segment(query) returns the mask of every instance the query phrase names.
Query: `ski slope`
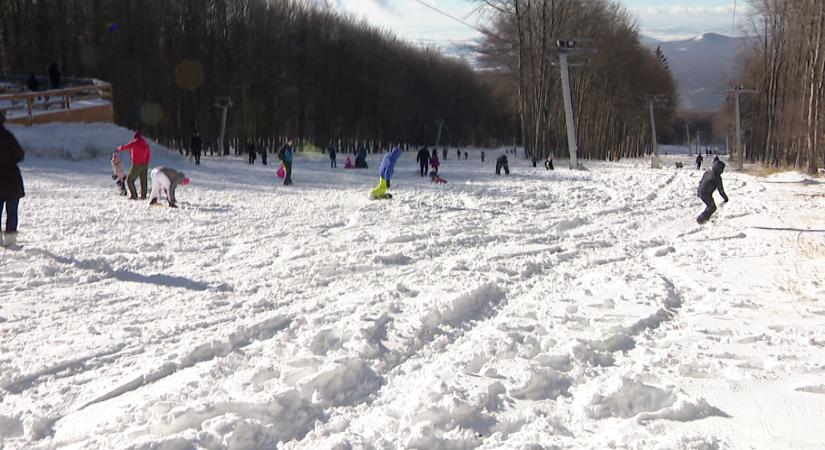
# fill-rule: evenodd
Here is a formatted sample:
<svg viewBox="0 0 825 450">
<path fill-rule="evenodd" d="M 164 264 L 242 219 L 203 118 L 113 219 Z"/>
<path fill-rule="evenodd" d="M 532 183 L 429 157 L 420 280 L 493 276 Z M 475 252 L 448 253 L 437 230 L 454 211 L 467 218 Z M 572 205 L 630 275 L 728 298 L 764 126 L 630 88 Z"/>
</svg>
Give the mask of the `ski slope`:
<svg viewBox="0 0 825 450">
<path fill-rule="evenodd" d="M 701 172 L 673 168 L 674 155 L 657 171 L 644 160 L 586 164 L 588 171 L 536 169 L 511 157 L 511 176 L 494 176 L 494 150 L 483 164 L 474 150 L 467 161 L 448 156 L 440 172 L 450 183 L 437 186 L 418 176 L 414 151 L 401 156 L 392 185 L 393 200 L 372 202 L 366 194 L 377 182 L 378 155 L 370 155 L 370 170 L 331 169 L 324 155 L 298 155 L 292 187 L 281 187 L 273 166 L 248 166 L 239 158 L 204 158 L 200 167 L 154 145 L 153 165 L 167 164 L 184 171 L 193 183 L 178 190 L 179 210 L 119 198 L 109 174 L 108 150 L 131 136 L 127 129 L 14 128 L 32 156 L 22 164 L 27 193 L 21 204 L 19 250 L 0 250 L 0 449 L 280 449 L 825 448 L 825 219 L 823 182 L 790 173 L 763 179 L 733 172 L 723 175 L 730 200 L 705 227 L 692 221 L 704 206 L 693 194 Z"/>
</svg>

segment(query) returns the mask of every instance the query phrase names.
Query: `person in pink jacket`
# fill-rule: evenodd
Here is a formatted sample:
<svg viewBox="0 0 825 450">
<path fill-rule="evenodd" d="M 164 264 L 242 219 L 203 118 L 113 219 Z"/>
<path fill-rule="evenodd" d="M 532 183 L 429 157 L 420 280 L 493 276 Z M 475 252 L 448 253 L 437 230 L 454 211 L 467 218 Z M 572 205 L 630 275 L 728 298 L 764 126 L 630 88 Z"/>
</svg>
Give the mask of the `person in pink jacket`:
<svg viewBox="0 0 825 450">
<path fill-rule="evenodd" d="M 437 174 L 440 164 L 437 153 L 437 149 L 433 149 L 432 157 L 430 159 L 430 164 L 432 169 L 432 173 Z"/>
<path fill-rule="evenodd" d="M 131 201 L 138 198 L 136 192 L 135 181 L 139 176 L 141 185 L 141 199 L 146 199 L 147 191 L 148 166 L 151 158 L 149 145 L 138 130 L 134 136 L 134 140 L 117 148 L 118 152 L 131 151 L 131 168 L 127 178 Z"/>
</svg>

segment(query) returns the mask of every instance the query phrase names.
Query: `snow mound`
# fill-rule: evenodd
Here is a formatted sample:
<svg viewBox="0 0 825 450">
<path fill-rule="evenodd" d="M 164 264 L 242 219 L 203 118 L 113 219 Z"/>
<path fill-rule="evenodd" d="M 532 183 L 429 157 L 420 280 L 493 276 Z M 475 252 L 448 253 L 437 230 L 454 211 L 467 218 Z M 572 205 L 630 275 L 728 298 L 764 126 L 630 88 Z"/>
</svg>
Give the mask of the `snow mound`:
<svg viewBox="0 0 825 450">
<path fill-rule="evenodd" d="M 611 417 L 627 418 L 636 417 L 639 424 L 659 419 L 684 422 L 698 420 L 712 416 L 729 417 L 726 413 L 712 406 L 704 399 L 690 399 L 686 394 L 666 390 L 645 384 L 638 378 L 632 379 L 624 378 L 621 385 L 615 392 L 605 395 L 598 394 L 593 397 L 588 414 L 591 418 L 600 419 Z"/>
<path fill-rule="evenodd" d="M 9 125 L 8 129 L 14 134 L 26 153 L 27 157 L 32 157 L 64 159 L 75 161 L 92 159 L 111 154 L 120 145 L 127 143 L 133 139 L 134 131 L 109 123 L 51 123 L 31 126 Z M 150 140 L 151 151 L 165 150 L 171 154 L 178 154 Z M 123 154 L 124 162 L 129 161 L 129 155 Z"/>
</svg>

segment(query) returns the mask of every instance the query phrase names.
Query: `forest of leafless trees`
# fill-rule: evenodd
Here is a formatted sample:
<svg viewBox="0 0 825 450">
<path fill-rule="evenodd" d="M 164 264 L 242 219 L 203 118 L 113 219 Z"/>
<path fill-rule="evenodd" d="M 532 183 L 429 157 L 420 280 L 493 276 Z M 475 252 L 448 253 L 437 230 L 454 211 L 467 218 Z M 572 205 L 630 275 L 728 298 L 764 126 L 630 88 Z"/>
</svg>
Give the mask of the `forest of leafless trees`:
<svg viewBox="0 0 825 450">
<path fill-rule="evenodd" d="M 525 144 L 535 154 L 542 157 L 551 152 L 562 155 L 566 153 L 565 119 L 559 70 L 557 39 L 577 39 L 577 46 L 590 48 L 596 52 L 585 51 L 571 58 L 572 66 L 570 72 L 580 157 L 596 159 L 615 159 L 642 155 L 650 149 L 651 140 L 648 96 L 661 96 L 667 100 L 656 112 L 659 135 L 663 137 L 672 132 L 672 122 L 677 105 L 676 86 L 665 59 L 640 45 L 637 27 L 631 15 L 617 3 L 605 0 L 481 0 L 494 14 L 494 19 L 478 49 L 483 63 L 489 68 L 509 73 Z"/>
<path fill-rule="evenodd" d="M 488 85 L 491 81 L 462 61 L 443 56 L 434 50 L 414 47 L 384 31 L 306 2 L 277 0 L 0 0 L 0 73 L 43 74 L 50 63 L 56 62 L 65 76 L 96 77 L 113 83 L 117 122 L 165 141 L 187 138 L 196 127 L 213 143 L 220 124 L 220 110 L 212 106 L 216 96 L 231 96 L 234 106 L 229 112 L 228 135 L 237 143 L 292 135 L 320 146 L 341 138 L 345 145 L 367 140 L 377 147 L 400 141 L 418 144 L 433 144 L 439 120 L 445 123 L 442 142 L 454 145 L 512 141 L 518 132 L 514 113 L 507 110 L 506 92 Z"/>
<path fill-rule="evenodd" d="M 739 83 L 758 92 L 742 99 L 742 115 L 746 130 L 744 140 L 747 158 L 773 166 L 804 167 L 809 173 L 814 174 L 825 149 L 822 143 L 825 130 L 825 30 L 825 3 L 821 0 L 751 0 L 752 12 L 751 20 L 752 34 L 758 38 L 755 46 L 746 56 Z"/>
</svg>

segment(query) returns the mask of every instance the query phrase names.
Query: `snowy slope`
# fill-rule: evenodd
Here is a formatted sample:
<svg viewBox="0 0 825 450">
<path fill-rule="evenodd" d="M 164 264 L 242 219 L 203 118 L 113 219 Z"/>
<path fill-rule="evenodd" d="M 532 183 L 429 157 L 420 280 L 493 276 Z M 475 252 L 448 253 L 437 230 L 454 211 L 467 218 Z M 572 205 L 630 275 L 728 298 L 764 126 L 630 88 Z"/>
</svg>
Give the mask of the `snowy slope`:
<svg viewBox="0 0 825 450">
<path fill-rule="evenodd" d="M 194 181 L 179 191 L 180 209 L 154 208 L 116 196 L 105 156 L 79 162 L 32 158 L 23 165 L 28 195 L 21 204 L 21 250 L 0 252 L 0 448 L 313 449 L 765 448 L 823 448 L 825 411 L 825 230 L 821 205 L 825 185 L 790 173 L 763 180 L 733 172 L 725 176 L 730 202 L 703 228 L 692 223 L 702 206 L 692 194 L 701 173 L 684 169 L 651 170 L 646 160 L 588 164 L 589 172 L 544 171 L 515 160 L 511 176 L 493 176 L 492 150 L 487 162 L 442 160 L 447 185 L 433 185 L 417 176 L 413 152 L 400 159 L 390 201 L 370 201 L 366 194 L 376 182 L 377 156 L 368 171 L 330 170 L 326 159 L 297 158 L 293 187 L 279 186 L 272 166 L 248 166 L 238 159 L 205 159 L 202 166 L 175 163 Z"/>
</svg>

